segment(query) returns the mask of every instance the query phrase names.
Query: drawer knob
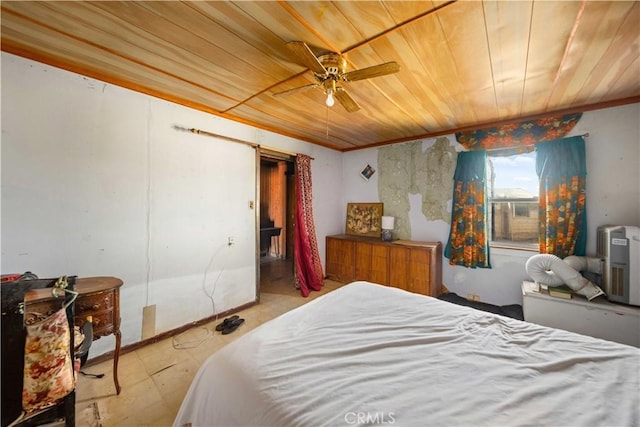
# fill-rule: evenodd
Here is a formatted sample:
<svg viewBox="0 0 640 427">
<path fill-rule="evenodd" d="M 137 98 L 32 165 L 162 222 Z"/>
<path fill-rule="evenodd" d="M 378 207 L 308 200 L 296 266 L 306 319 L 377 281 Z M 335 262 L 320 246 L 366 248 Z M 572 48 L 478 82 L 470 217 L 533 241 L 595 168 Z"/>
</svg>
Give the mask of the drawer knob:
<svg viewBox="0 0 640 427">
<path fill-rule="evenodd" d="M 98 310 L 100 308 L 100 304 L 96 304 L 98 303 L 94 304 L 91 308 L 94 310 Z"/>
</svg>

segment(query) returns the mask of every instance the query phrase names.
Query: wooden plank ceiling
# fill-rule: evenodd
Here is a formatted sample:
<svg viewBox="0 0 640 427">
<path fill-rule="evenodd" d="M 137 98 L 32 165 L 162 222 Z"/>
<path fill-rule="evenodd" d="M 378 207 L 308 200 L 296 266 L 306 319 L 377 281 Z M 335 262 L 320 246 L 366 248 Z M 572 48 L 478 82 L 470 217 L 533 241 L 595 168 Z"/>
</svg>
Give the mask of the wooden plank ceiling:
<svg viewBox="0 0 640 427">
<path fill-rule="evenodd" d="M 98 2 L 27 2 L 2 0 L 2 50 L 254 126 L 343 151 L 417 139 L 552 112 L 574 112 L 640 101 L 640 2 L 630 1 L 328 1 Z M 275 93 L 316 82 L 313 75 L 285 45 L 290 41 L 305 41 L 316 55 L 338 51 L 346 57 L 349 71 L 395 60 L 401 67 L 398 73 L 343 84 L 362 109 L 349 113 L 338 103 L 328 108 L 322 88 L 313 88 L 275 97 Z"/>
</svg>

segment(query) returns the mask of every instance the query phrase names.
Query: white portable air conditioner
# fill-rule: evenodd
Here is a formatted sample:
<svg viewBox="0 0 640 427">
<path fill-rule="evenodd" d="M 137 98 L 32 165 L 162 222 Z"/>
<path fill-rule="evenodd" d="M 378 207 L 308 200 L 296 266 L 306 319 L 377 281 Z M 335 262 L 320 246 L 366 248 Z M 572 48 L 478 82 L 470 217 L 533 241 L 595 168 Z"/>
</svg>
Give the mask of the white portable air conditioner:
<svg viewBox="0 0 640 427">
<path fill-rule="evenodd" d="M 632 305 L 640 306 L 640 227 L 634 226 L 618 226 L 607 225 L 598 227 L 597 234 L 597 256 L 603 259 L 602 288 L 610 301 Z"/>
</svg>

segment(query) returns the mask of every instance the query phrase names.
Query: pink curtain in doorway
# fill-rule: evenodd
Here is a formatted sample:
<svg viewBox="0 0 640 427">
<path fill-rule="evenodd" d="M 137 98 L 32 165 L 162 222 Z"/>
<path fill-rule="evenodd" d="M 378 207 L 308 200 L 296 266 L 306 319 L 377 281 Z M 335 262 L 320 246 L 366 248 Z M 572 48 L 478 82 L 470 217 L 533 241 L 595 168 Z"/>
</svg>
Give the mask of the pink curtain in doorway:
<svg viewBox="0 0 640 427">
<path fill-rule="evenodd" d="M 323 273 L 319 255 L 313 217 L 312 200 L 311 159 L 308 155 L 298 154 L 296 158 L 296 209 L 295 242 L 296 286 L 300 289 L 302 296 L 307 297 L 312 290 L 318 291 L 322 288 L 324 274 Z"/>
</svg>

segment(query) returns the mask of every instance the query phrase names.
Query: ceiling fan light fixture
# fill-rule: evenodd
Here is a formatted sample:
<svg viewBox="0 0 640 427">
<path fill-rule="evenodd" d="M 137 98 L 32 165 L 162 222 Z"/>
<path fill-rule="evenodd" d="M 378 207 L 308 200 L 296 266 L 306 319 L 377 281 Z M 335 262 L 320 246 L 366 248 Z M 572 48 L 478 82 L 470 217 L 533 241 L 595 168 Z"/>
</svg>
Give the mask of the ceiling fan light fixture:
<svg viewBox="0 0 640 427">
<path fill-rule="evenodd" d="M 289 93 L 312 87 L 321 87 L 326 95 L 325 103 L 327 107 L 333 107 L 336 99 L 344 107 L 347 112 L 354 112 L 360 109 L 358 103 L 350 96 L 345 87 L 336 86 L 340 82 L 350 82 L 382 76 L 398 72 L 400 68 L 399 64 L 393 61 L 346 72 L 347 60 L 343 55 L 337 52 L 330 52 L 317 57 L 304 41 L 292 41 L 287 43 L 287 47 L 296 55 L 299 63 L 312 71 L 317 83 L 303 86 L 276 93 L 274 95 Z"/>
<path fill-rule="evenodd" d="M 331 78 L 324 82 L 325 90 L 327 95 L 326 102 L 327 107 L 331 107 L 335 104 L 334 95 L 335 91 L 336 93 L 336 83 L 335 79 Z"/>
<path fill-rule="evenodd" d="M 332 107 L 335 103 L 335 101 L 333 96 L 333 92 L 330 88 L 327 92 L 327 96 L 325 104 L 326 102 L 327 107 Z"/>
</svg>

